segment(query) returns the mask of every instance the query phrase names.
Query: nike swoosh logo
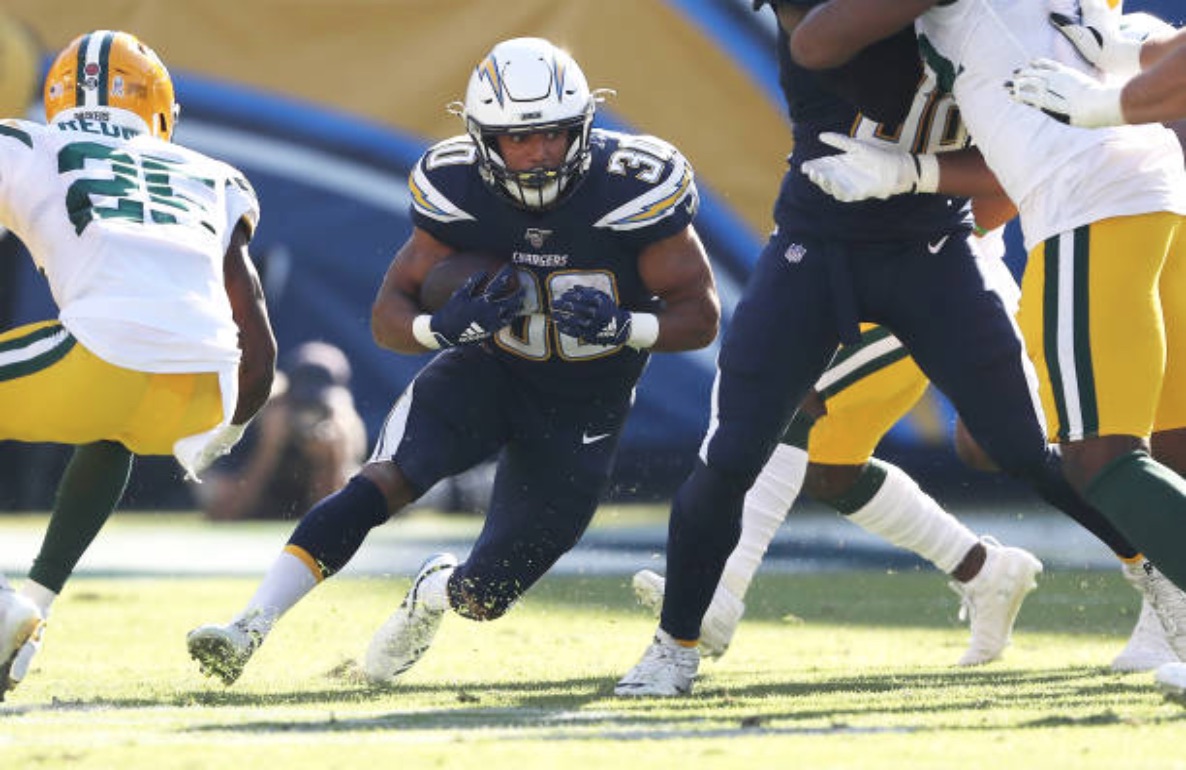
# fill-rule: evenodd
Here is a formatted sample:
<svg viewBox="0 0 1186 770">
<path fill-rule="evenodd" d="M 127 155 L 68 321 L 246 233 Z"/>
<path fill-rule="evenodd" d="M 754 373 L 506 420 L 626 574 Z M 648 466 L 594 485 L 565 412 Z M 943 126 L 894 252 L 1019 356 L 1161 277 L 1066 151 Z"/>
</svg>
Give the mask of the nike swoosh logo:
<svg viewBox="0 0 1186 770">
<path fill-rule="evenodd" d="M 595 443 L 607 438 L 612 434 L 608 433 L 591 435 L 587 433 L 582 433 L 582 444 L 587 445 Z"/>
<path fill-rule="evenodd" d="M 940 252 L 950 236 L 944 236 L 936 242 L 927 244 L 927 249 L 932 254 L 936 254 Z"/>
</svg>

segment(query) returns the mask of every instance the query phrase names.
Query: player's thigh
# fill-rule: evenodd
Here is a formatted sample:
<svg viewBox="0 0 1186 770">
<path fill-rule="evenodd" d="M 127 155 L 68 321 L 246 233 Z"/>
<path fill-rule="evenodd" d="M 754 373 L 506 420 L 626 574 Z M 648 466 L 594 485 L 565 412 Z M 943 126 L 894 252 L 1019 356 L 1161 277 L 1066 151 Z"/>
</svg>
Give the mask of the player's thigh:
<svg viewBox="0 0 1186 770">
<path fill-rule="evenodd" d="M 859 465 L 869 460 L 881 439 L 918 401 L 928 386 L 928 381 L 897 339 L 879 326 L 863 331 L 861 345 L 843 347 L 817 386 L 825 401 L 827 412 L 815 422 L 809 435 L 808 450 L 812 462 L 830 465 Z"/>
<path fill-rule="evenodd" d="M 129 370 L 104 362 L 75 340 L 58 322 L 46 322 L 16 328 L 0 336 L 0 437 L 22 441 L 82 444 L 102 440 L 118 441 L 137 454 L 171 454 L 175 440 L 213 428 L 222 416 L 222 405 L 216 374 L 154 374 Z"/>
<path fill-rule="evenodd" d="M 1154 425 L 1154 431 L 1165 431 L 1186 428 L 1186 217 L 1180 217 L 1170 245 L 1159 285 L 1159 294 L 1165 326 L 1167 355 L 1164 379 Z"/>
<path fill-rule="evenodd" d="M 1151 432 L 1163 388 L 1167 340 L 1158 286 L 1180 223 L 1176 215 L 1157 213 L 1108 219 L 1056 236 L 1037 246 L 1030 255 L 1023 281 L 1023 294 L 1018 319 L 1040 380 L 1040 392 L 1050 439 L 1062 442 L 1107 435 L 1147 436 Z"/>
<path fill-rule="evenodd" d="M 441 479 L 461 472 L 489 458 L 511 435 L 510 409 L 507 404 L 511 385 L 504 370 L 489 356 L 478 350 L 454 348 L 440 354 L 421 370 L 395 402 L 386 418 L 371 456 L 370 461 L 392 460 L 415 489 L 421 494 Z"/>
<path fill-rule="evenodd" d="M 524 591 L 580 540 L 591 520 L 610 479 L 616 450 L 630 405 L 630 392 L 620 392 L 613 396 L 576 401 L 530 398 L 517 409 L 516 436 L 501 453 L 485 523 L 463 568 L 464 577 L 520 585 Z"/>
<path fill-rule="evenodd" d="M 825 246 L 809 242 L 805 247 L 784 234 L 775 234 L 764 249 L 722 339 L 708 431 L 699 457 L 718 471 L 744 479 L 756 477 L 783 432 L 796 407 L 824 370 L 839 344 L 826 260 L 829 254 Z"/>
</svg>

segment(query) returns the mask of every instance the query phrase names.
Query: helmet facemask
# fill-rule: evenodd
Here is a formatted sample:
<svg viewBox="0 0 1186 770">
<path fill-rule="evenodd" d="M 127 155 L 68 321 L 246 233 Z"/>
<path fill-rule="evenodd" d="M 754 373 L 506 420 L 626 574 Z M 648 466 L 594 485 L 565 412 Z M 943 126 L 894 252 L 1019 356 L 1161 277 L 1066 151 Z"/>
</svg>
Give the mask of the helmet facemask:
<svg viewBox="0 0 1186 770">
<path fill-rule="evenodd" d="M 545 210 L 558 204 L 574 190 L 590 165 L 589 132 L 591 120 L 579 117 L 555 125 L 541 126 L 523 130 L 506 130 L 484 127 L 473 121 L 467 121 L 467 129 L 478 148 L 481 161 L 480 172 L 486 182 L 510 198 L 515 205 L 534 210 Z M 519 133 L 553 132 L 567 133 L 567 152 L 561 165 L 556 168 L 535 168 L 522 171 L 511 171 L 499 151 L 498 136 Z"/>
<path fill-rule="evenodd" d="M 528 210 L 546 210 L 559 204 L 575 190 L 587 171 L 591 161 L 589 139 L 597 97 L 589 90 L 583 74 L 569 55 L 546 41 L 538 38 L 519 38 L 498 44 L 476 69 L 471 77 L 464 104 L 454 106 L 454 111 L 462 116 L 479 155 L 480 173 L 485 182 L 515 205 Z M 498 136 L 565 131 L 568 143 L 564 161 L 557 167 L 514 171 L 508 167 L 498 148 Z"/>
</svg>

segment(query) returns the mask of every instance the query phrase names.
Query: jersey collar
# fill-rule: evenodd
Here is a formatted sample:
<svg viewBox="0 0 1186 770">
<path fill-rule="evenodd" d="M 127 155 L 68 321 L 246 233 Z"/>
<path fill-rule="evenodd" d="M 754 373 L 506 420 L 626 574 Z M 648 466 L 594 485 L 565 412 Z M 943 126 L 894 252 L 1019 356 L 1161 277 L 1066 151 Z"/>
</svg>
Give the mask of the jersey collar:
<svg viewBox="0 0 1186 770">
<path fill-rule="evenodd" d="M 131 130 L 137 133 L 146 135 L 150 134 L 148 124 L 138 115 L 128 110 L 106 106 L 100 107 L 78 107 L 62 110 L 51 120 L 51 125 L 58 125 L 65 122 L 89 121 L 108 124 Z"/>
</svg>

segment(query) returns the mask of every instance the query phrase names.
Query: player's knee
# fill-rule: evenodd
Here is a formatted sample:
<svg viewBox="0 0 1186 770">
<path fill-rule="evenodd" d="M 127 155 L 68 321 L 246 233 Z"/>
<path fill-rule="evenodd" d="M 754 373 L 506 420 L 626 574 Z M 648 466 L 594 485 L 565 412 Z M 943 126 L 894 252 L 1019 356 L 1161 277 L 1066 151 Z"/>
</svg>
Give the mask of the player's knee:
<svg viewBox="0 0 1186 770">
<path fill-rule="evenodd" d="M 1062 467 L 1065 477 L 1074 489 L 1083 495 L 1100 474 L 1119 458 L 1137 451 L 1149 452 L 1149 442 L 1135 436 L 1113 435 L 1096 437 L 1066 444 L 1061 447 Z"/>
<path fill-rule="evenodd" d="M 820 503 L 831 504 L 848 494 L 861 476 L 863 465 L 833 465 L 809 463 L 803 485 L 803 491 Z"/>
<path fill-rule="evenodd" d="M 697 467 L 704 465 L 715 475 L 729 483 L 735 483 L 746 489 L 752 486 L 779 441 L 781 434 L 770 435 L 766 427 L 757 425 L 751 421 L 734 420 L 720 424 L 711 434 L 707 442 L 706 463 L 698 462 Z"/>
<path fill-rule="evenodd" d="M 416 489 L 394 462 L 386 460 L 369 462 L 359 471 L 358 475 L 364 477 L 373 483 L 379 490 L 385 499 L 388 513 L 391 514 L 401 509 L 421 494 L 423 490 Z"/>
<path fill-rule="evenodd" d="M 753 484 L 753 480 L 723 472 L 718 468 L 697 462 L 692 472 L 677 491 L 672 509 L 678 508 L 681 514 L 678 518 L 683 525 L 694 529 L 704 526 L 715 528 L 725 511 L 735 511 L 739 526 L 742 503 L 748 490 Z"/>
<path fill-rule="evenodd" d="M 1186 428 L 1155 432 L 1151 439 L 1151 446 L 1153 457 L 1160 463 L 1172 469 L 1180 475 L 1186 476 Z"/>
<path fill-rule="evenodd" d="M 1000 471 L 999 467 L 972 436 L 962 421 L 957 419 L 955 432 L 954 445 L 957 456 L 964 465 L 974 470 L 993 472 Z"/>
</svg>

